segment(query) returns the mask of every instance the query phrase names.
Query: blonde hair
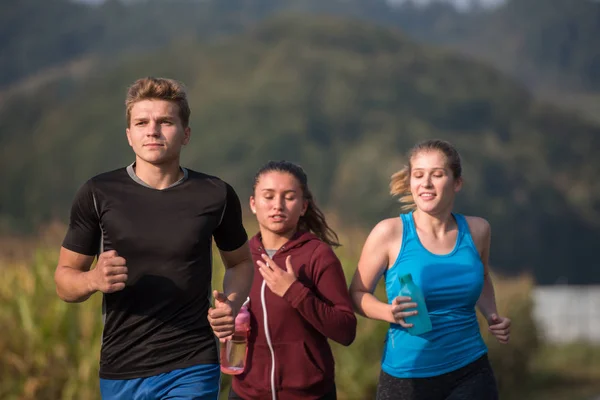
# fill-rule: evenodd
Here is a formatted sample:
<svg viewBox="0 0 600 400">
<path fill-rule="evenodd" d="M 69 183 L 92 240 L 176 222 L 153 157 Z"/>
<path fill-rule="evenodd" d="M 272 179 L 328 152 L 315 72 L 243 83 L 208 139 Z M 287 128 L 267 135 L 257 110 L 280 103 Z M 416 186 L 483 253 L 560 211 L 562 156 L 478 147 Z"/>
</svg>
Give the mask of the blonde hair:
<svg viewBox="0 0 600 400">
<path fill-rule="evenodd" d="M 413 198 L 410 188 L 410 180 L 412 165 L 412 160 L 418 153 L 430 151 L 439 151 L 445 156 L 447 165 L 452 172 L 454 179 L 462 178 L 462 172 L 461 159 L 459 153 L 453 145 L 446 141 L 435 139 L 421 142 L 415 145 L 408 154 L 408 165 L 405 165 L 402 169 L 391 176 L 390 187 L 390 194 L 395 197 L 399 197 L 398 201 L 402 204 L 401 211 L 410 211 L 416 209 L 416 205 Z"/>
<path fill-rule="evenodd" d="M 126 107 L 126 118 L 128 128 L 131 121 L 131 110 L 134 104 L 140 101 L 145 100 L 153 99 L 170 101 L 176 104 L 179 108 L 179 114 L 183 127 L 187 128 L 189 124 L 190 110 L 185 89 L 183 84 L 175 80 L 163 78 L 146 77 L 139 79 L 132 84 L 128 89 L 125 103 Z"/>
</svg>

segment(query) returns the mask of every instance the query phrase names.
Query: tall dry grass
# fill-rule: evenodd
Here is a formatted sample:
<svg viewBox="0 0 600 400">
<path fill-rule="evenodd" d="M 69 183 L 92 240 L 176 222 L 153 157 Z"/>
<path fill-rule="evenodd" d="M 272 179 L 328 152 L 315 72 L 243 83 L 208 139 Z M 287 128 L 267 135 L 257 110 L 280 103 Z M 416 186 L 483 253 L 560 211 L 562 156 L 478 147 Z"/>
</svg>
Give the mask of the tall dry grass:
<svg viewBox="0 0 600 400">
<path fill-rule="evenodd" d="M 59 400 L 99 399 L 97 371 L 99 348 L 102 330 L 100 296 L 96 294 L 85 304 L 68 304 L 59 300 L 55 293 L 53 274 L 57 254 L 52 251 L 39 250 L 30 262 L 1 266 L 3 277 L 0 281 L 0 326 L 2 330 L 0 337 L 0 398 L 8 400 Z"/>
<path fill-rule="evenodd" d="M 101 296 L 97 294 L 83 304 L 66 304 L 56 297 L 53 277 L 59 241 L 51 238 L 31 244 L 29 255 L 22 260 L 0 258 L 1 281 L 0 286 L 0 399 L 13 400 L 98 400 L 98 360 L 102 328 L 101 315 Z M 540 341 L 532 315 L 531 291 L 534 283 L 528 276 L 510 280 L 495 277 L 499 311 L 513 319 L 513 333 L 510 346 L 501 346 L 485 333 L 484 337 L 489 347 L 490 357 L 505 399 L 533 398 L 519 391 L 523 382 L 535 380 L 536 371 L 540 369 L 539 356 L 546 349 Z M 339 398 L 352 400 L 373 399 L 380 369 L 379 365 L 385 334 L 388 327 L 385 323 L 359 318 L 358 334 L 355 342 L 348 348 L 332 344 L 336 359 L 336 373 Z M 346 245 L 337 250 L 345 268 L 346 276 L 349 282 L 354 271 L 364 236 L 360 233 L 341 238 Z M 216 256 L 215 261 L 213 287 L 221 288 L 223 268 Z M 224 376 L 222 399 L 226 398 L 229 380 Z M 376 295 L 384 300 L 383 286 L 379 284 Z M 578 350 L 584 355 L 589 347 Z"/>
</svg>

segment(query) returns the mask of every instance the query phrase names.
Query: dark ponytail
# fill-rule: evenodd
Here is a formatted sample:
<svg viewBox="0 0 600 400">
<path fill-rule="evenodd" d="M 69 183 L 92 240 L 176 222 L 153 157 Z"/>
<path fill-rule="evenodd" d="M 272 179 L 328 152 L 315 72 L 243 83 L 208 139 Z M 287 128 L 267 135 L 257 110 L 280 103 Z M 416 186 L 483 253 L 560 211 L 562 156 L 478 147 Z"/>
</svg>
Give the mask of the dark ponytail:
<svg viewBox="0 0 600 400">
<path fill-rule="evenodd" d="M 298 223 L 298 229 L 311 232 L 324 242 L 333 247 L 340 246 L 338 237 L 334 230 L 330 228 L 323 213 L 316 204 L 312 194 L 309 189 L 307 176 L 303 169 L 299 165 L 286 161 L 270 161 L 258 170 L 254 178 L 253 191 L 255 190 L 261 176 L 266 173 L 274 171 L 288 173 L 293 176 L 300 184 L 304 198 L 308 203 L 305 215 L 301 216 Z"/>
</svg>

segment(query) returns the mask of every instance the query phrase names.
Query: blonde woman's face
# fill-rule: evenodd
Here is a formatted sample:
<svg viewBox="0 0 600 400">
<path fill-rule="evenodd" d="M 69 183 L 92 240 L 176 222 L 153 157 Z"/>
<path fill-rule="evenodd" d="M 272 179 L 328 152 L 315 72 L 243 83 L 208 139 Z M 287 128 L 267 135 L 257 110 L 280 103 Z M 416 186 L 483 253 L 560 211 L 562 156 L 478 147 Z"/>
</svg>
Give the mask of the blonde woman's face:
<svg viewBox="0 0 600 400">
<path fill-rule="evenodd" d="M 452 208 L 454 202 L 455 194 L 460 190 L 462 183 L 461 179 L 454 179 L 452 172 L 449 167 L 445 155 L 439 151 L 436 150 L 420 151 L 412 157 L 411 162 L 410 189 L 417 208 L 425 212 L 434 214 Z"/>
</svg>

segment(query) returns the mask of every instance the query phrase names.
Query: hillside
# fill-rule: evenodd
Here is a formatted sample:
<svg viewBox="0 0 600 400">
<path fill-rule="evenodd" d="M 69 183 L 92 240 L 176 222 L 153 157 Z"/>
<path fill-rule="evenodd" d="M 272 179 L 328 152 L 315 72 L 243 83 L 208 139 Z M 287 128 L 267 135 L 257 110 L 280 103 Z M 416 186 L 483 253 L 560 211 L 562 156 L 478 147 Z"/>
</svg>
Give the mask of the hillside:
<svg viewBox="0 0 600 400">
<path fill-rule="evenodd" d="M 483 13 L 477 18 L 472 18 L 472 24 L 462 33 L 461 46 L 510 71 L 532 85 L 537 85 L 549 82 L 581 90 L 600 91 L 600 47 L 597 42 L 600 35 L 600 2 L 586 0 L 547 0 L 543 2 L 536 0 L 511 0 L 504 6 L 489 13 Z"/>
<path fill-rule="evenodd" d="M 257 22 L 283 11 L 300 11 L 320 15 L 348 16 L 390 27 L 396 27 L 421 41 L 445 46 L 473 56 L 515 77 L 532 89 L 537 97 L 578 112 L 599 123 L 600 117 L 600 48 L 595 42 L 600 35 L 600 3 L 589 0 L 509 0 L 498 9 L 475 8 L 467 13 L 460 13 L 443 0 L 433 1 L 426 6 L 416 6 L 409 0 L 393 6 L 385 0 L 209 0 L 138 1 L 107 0 L 98 5 L 87 5 L 66 0 L 9 0 L 0 6 L 0 53 L 6 57 L 0 57 L 0 98 L 6 95 L 6 87 L 14 90 L 53 75 L 64 66 L 88 57 L 120 58 L 122 54 L 154 50 L 182 37 L 195 37 L 204 40 L 240 32 Z"/>
<path fill-rule="evenodd" d="M 368 19 L 380 19 L 388 14 L 389 8 L 384 0 L 367 1 L 361 0 L 305 0 L 301 2 L 293 0 L 171 0 L 167 2 L 162 0 L 133 1 L 121 0 L 106 0 L 95 5 L 67 0 L 7 0 L 0 3 L 0 56 L 0 88 L 10 87 L 22 81 L 69 63 L 77 59 L 101 55 L 107 58 L 119 57 L 125 53 L 145 51 L 158 48 L 182 37 L 194 36 L 202 39 L 235 33 L 254 23 L 282 10 L 310 10 L 318 13 L 363 16 Z"/>
<path fill-rule="evenodd" d="M 589 0 L 508 0 L 504 5 L 491 11 L 452 16 L 448 11 L 434 23 L 419 29 L 409 29 L 410 33 L 423 40 L 444 45 L 475 57 L 515 77 L 532 89 L 538 97 L 578 112 L 600 123 L 600 47 L 597 42 L 600 37 L 600 2 Z M 444 8 L 440 4 L 434 8 Z"/>
<path fill-rule="evenodd" d="M 144 75 L 170 76 L 184 81 L 190 89 L 192 141 L 185 151 L 184 161 L 187 166 L 225 177 L 246 199 L 254 172 L 265 160 L 285 158 L 302 163 L 309 173 L 311 185 L 320 203 L 346 223 L 370 228 L 377 219 L 397 214 L 399 208 L 387 193 L 388 177 L 404 163 L 403 155 L 417 140 L 438 137 L 456 142 L 464 157 L 466 185 L 458 204 L 460 211 L 482 215 L 491 221 L 494 231 L 492 262 L 505 273 L 531 269 L 542 284 L 565 278 L 571 282 L 600 282 L 600 272 L 588 268 L 600 229 L 600 186 L 597 181 L 600 165 L 595 151 L 599 146 L 600 130 L 554 108 L 539 104 L 518 84 L 491 69 L 437 49 L 423 47 L 392 31 L 355 21 L 330 18 L 306 18 L 302 15 L 274 18 L 243 35 L 211 44 L 183 40 L 159 51 L 105 64 L 99 62 L 86 76 L 57 80 L 30 94 L 12 98 L 0 108 L 0 168 L 4 177 L 0 192 L 0 218 L 4 231 L 30 231 L 51 218 L 65 219 L 74 192 L 90 175 L 127 164 L 133 159 L 124 137 L 124 97 L 127 84 Z"/>
</svg>

